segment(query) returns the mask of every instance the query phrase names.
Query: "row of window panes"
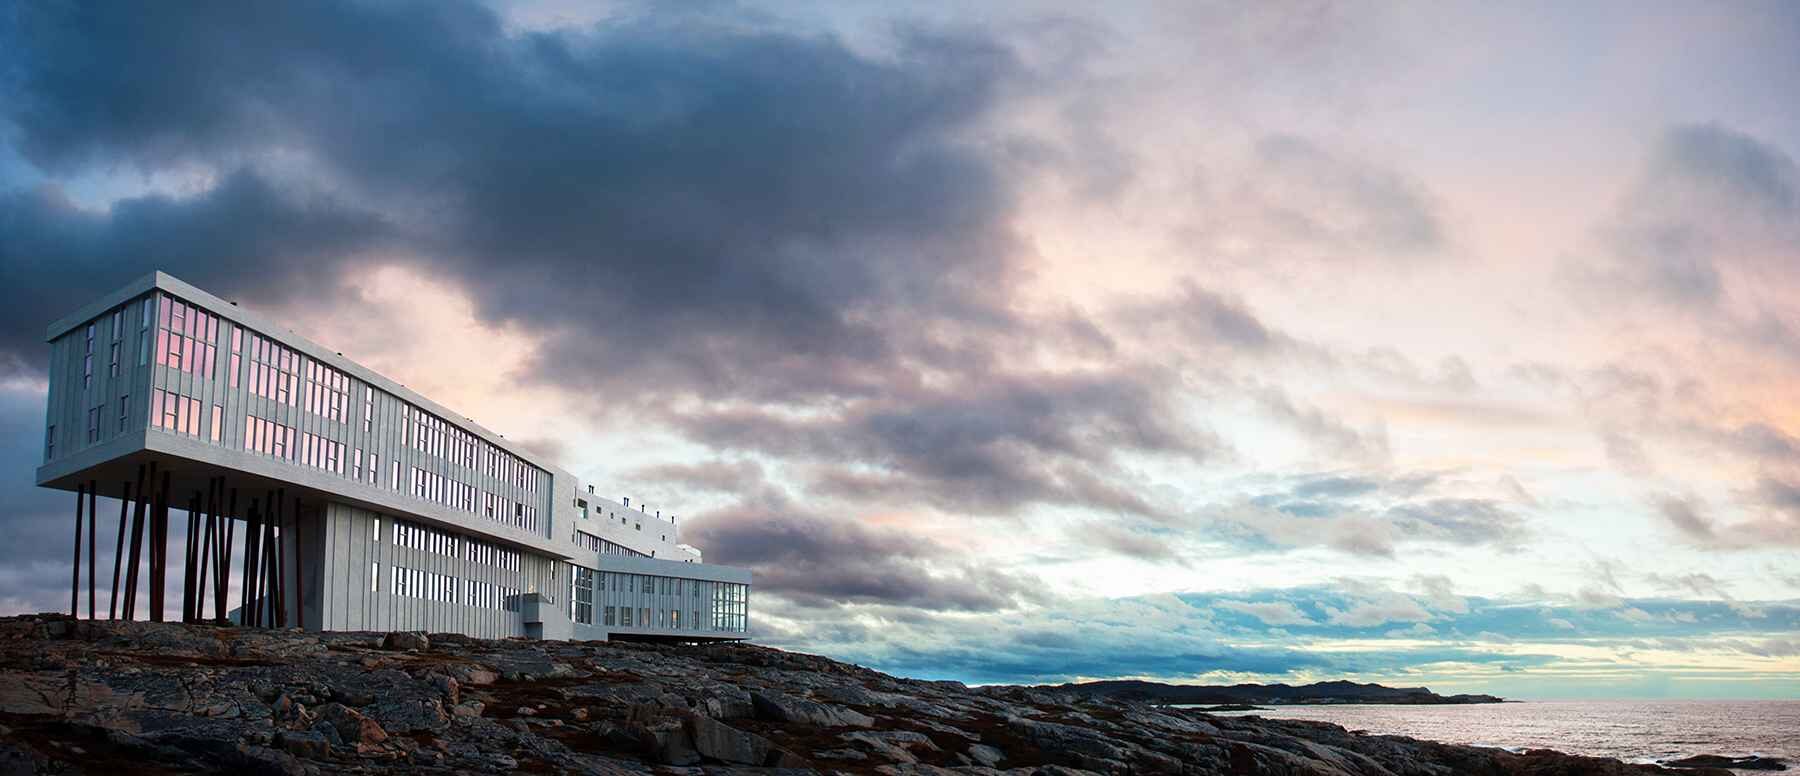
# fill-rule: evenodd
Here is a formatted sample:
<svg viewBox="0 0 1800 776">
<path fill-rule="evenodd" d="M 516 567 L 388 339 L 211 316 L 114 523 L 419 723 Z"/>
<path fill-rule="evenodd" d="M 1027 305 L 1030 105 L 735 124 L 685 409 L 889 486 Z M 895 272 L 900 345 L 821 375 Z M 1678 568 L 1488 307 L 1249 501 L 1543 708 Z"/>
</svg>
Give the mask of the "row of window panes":
<svg viewBox="0 0 1800 776">
<path fill-rule="evenodd" d="M 501 495 L 483 490 L 445 475 L 410 466 L 410 493 L 416 497 L 468 513 L 477 514 L 498 522 L 535 533 L 538 529 L 538 510 L 535 506 L 513 501 Z M 395 462 L 396 474 L 399 462 Z"/>
<path fill-rule="evenodd" d="M 295 436 L 295 428 L 254 416 L 247 416 L 244 447 L 246 451 L 256 452 L 288 460 L 292 460 Z"/>
<path fill-rule="evenodd" d="M 691 590 L 693 596 L 698 598 L 701 594 L 700 581 L 679 578 L 616 572 L 599 574 L 601 589 L 617 592 L 635 593 L 640 592 L 651 595 L 686 595 Z"/>
<path fill-rule="evenodd" d="M 307 359 L 305 366 L 307 389 L 307 408 L 310 412 L 336 422 L 346 421 L 345 413 L 350 385 L 348 377 L 338 370 L 312 359 Z"/>
<path fill-rule="evenodd" d="M 88 407 L 88 446 L 101 440 L 101 425 L 106 417 L 106 405 L 102 403 L 97 407 Z M 43 432 L 43 458 L 46 462 L 56 456 L 56 423 L 51 423 Z M 119 397 L 119 424 L 114 434 L 122 434 L 127 421 L 131 419 L 131 393 Z"/>
<path fill-rule="evenodd" d="M 339 442 L 309 432 L 301 434 L 300 463 L 340 475 L 344 474 L 344 444 Z"/>
<path fill-rule="evenodd" d="M 474 580 L 462 580 L 466 583 L 460 586 L 456 577 L 429 571 L 393 566 L 390 592 L 394 595 L 495 610 L 516 611 L 520 589 Z M 371 563 L 371 592 L 379 592 L 379 563 Z"/>
<path fill-rule="evenodd" d="M 249 375 L 249 388 L 252 393 L 291 406 L 297 406 L 297 373 L 301 366 L 302 358 L 298 353 L 268 338 L 252 333 L 249 339 L 250 370 Z M 234 349 L 238 339 L 234 334 Z"/>
<path fill-rule="evenodd" d="M 716 631 L 739 632 L 747 632 L 747 585 L 734 583 L 712 583 L 714 588 L 711 611 L 711 629 Z"/>
<path fill-rule="evenodd" d="M 364 467 L 364 451 L 360 449 L 353 449 L 351 459 L 351 479 L 361 482 L 365 481 L 371 485 L 378 485 L 379 455 L 373 452 L 367 453 L 367 468 Z"/>
<path fill-rule="evenodd" d="M 202 404 L 198 398 L 186 397 L 159 389 L 153 389 L 150 411 L 150 423 L 154 427 L 198 437 L 201 431 L 201 412 Z M 214 404 L 213 436 L 217 438 L 221 409 Z"/>
<path fill-rule="evenodd" d="M 683 628 L 683 610 L 648 607 L 626 607 L 604 606 L 603 611 L 603 625 L 611 626 L 655 628 L 679 630 Z M 699 630 L 700 610 L 691 610 L 691 615 L 686 621 L 688 630 Z"/>
<path fill-rule="evenodd" d="M 584 549 L 601 554 L 632 557 L 651 557 L 648 555 L 599 537 L 577 530 L 574 534 L 576 544 Z"/>
<path fill-rule="evenodd" d="M 109 343 L 109 376 L 116 378 L 121 374 L 121 357 L 123 334 L 123 318 L 124 308 L 122 307 L 110 312 L 111 330 L 111 339 Z M 90 323 L 85 328 L 84 339 L 83 391 L 92 389 L 97 323 Z M 149 304 L 145 303 L 145 316 L 149 315 Z"/>
<path fill-rule="evenodd" d="M 532 494 L 540 492 L 544 475 L 543 471 L 481 439 L 472 433 L 409 404 L 404 409 L 405 444 L 421 452 L 436 456 L 456 465 L 478 470 L 490 477 L 510 483 Z"/>
<path fill-rule="evenodd" d="M 157 363 L 172 369 L 210 378 L 213 374 L 219 320 L 217 316 L 167 295 L 163 295 L 158 299 Z"/>
<path fill-rule="evenodd" d="M 521 555 L 516 551 L 504 549 L 488 543 L 404 521 L 394 520 L 392 540 L 395 546 L 434 553 L 454 558 L 461 557 L 471 562 L 480 563 L 516 573 L 521 570 Z M 379 537 L 379 526 L 375 531 Z"/>
</svg>

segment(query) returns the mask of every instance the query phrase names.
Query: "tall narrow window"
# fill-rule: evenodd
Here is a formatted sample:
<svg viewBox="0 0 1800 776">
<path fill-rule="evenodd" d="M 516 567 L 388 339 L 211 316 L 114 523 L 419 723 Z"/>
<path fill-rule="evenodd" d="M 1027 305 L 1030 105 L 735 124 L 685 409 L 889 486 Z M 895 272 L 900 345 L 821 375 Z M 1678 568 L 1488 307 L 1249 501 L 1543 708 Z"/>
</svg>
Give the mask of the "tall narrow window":
<svg viewBox="0 0 1800 776">
<path fill-rule="evenodd" d="M 259 335 L 252 334 L 250 338 L 250 392 L 289 406 L 297 405 L 298 386 L 296 373 L 299 369 L 301 357 L 293 351 Z"/>
<path fill-rule="evenodd" d="M 222 437 L 222 407 L 217 404 L 212 405 L 210 421 L 210 440 L 216 443 L 221 441 Z"/>
<path fill-rule="evenodd" d="M 239 386 L 239 374 L 241 370 L 241 356 L 243 340 L 243 328 L 234 325 L 232 330 L 231 347 L 229 363 L 229 384 L 233 389 Z"/>
<path fill-rule="evenodd" d="M 142 366 L 147 365 L 151 338 L 149 332 L 150 325 L 152 318 L 153 298 L 147 297 L 141 303 L 141 312 L 139 342 L 138 365 Z"/>
<path fill-rule="evenodd" d="M 85 349 L 83 379 L 83 387 L 84 391 L 91 388 L 93 369 L 95 337 L 95 325 L 90 323 L 85 330 Z"/>
<path fill-rule="evenodd" d="M 122 432 L 126 430 L 128 421 L 130 396 L 127 394 L 121 396 L 119 403 L 119 409 L 117 421 L 117 431 Z"/>
<path fill-rule="evenodd" d="M 374 414 L 374 404 L 372 387 L 365 386 L 363 408 L 363 424 L 365 433 L 371 433 L 372 429 Z"/>
<path fill-rule="evenodd" d="M 55 454 L 56 425 L 52 424 L 47 427 L 45 450 L 45 456 L 46 460 L 53 459 Z"/>
<path fill-rule="evenodd" d="M 98 407 L 90 408 L 87 413 L 86 440 L 89 444 L 96 442 L 99 438 L 100 426 L 100 419 L 102 415 L 103 405 Z"/>
<path fill-rule="evenodd" d="M 345 420 L 344 409 L 348 400 L 349 380 L 344 374 L 315 360 L 308 359 L 305 371 L 307 382 L 307 407 L 309 411 L 335 421 Z"/>
</svg>

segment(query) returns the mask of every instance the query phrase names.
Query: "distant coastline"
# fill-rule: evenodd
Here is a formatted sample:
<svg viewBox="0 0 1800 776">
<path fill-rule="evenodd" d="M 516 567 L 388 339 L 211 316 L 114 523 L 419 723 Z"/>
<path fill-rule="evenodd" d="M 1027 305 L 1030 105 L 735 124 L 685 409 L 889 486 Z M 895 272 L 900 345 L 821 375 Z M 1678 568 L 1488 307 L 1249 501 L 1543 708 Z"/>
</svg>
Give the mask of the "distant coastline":
<svg viewBox="0 0 1800 776">
<path fill-rule="evenodd" d="M 1394 688 L 1378 684 L 1363 684 L 1346 681 L 1329 681 L 1296 686 L 1284 684 L 1242 684 L 1226 686 L 1186 685 L 1134 680 L 1106 680 L 1040 687 L 1044 690 L 1080 697 L 1141 701 L 1166 705 L 1211 706 L 1221 711 L 1248 711 L 1260 706 L 1348 704 L 1451 705 L 1503 703 L 1505 698 L 1482 694 L 1441 695 L 1423 687 Z"/>
</svg>

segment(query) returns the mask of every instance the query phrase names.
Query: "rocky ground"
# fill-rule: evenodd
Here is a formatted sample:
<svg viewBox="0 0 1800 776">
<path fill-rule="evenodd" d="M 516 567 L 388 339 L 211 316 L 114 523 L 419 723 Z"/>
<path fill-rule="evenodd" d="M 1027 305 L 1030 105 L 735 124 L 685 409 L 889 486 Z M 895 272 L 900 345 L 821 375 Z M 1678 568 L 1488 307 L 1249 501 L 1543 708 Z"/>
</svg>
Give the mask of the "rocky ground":
<svg viewBox="0 0 1800 776">
<path fill-rule="evenodd" d="M 1324 723 L 1224 717 L 1118 701 L 1079 700 L 1038 690 L 901 679 L 823 658 L 748 645 L 694 647 L 484 640 L 447 635 L 343 633 L 325 634 L 141 623 L 76 622 L 57 616 L 0 618 L 0 775 L 46 773 L 623 773 L 720 774 L 785 769 L 790 773 L 909 774 L 1304 774 L 1322 776 L 1727 774 L 1719 770 L 1672 771 L 1541 751 L 1522 754 L 1355 733 Z"/>
</svg>

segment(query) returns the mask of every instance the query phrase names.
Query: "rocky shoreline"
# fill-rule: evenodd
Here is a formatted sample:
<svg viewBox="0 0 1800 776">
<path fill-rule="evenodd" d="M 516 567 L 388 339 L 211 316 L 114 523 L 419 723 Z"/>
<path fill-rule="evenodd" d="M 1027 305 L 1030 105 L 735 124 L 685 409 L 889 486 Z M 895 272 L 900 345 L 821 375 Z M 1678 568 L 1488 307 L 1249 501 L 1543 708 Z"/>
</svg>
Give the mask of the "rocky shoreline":
<svg viewBox="0 0 1800 776">
<path fill-rule="evenodd" d="M 448 635 L 293 632 L 173 624 L 78 622 L 56 615 L 0 618 L 0 775 L 87 773 L 436 773 L 729 774 L 781 769 L 786 773 L 907 774 L 1220 774 L 1286 776 L 1558 776 L 1729 773 L 1715 768 L 1677 770 L 1541 751 L 1520 753 L 1356 733 L 1328 723 L 1212 715 L 1121 700 L 1080 698 L 1028 688 L 970 688 L 957 683 L 902 679 L 824 658 L 749 645 L 681 646 L 484 640 Z"/>
</svg>

